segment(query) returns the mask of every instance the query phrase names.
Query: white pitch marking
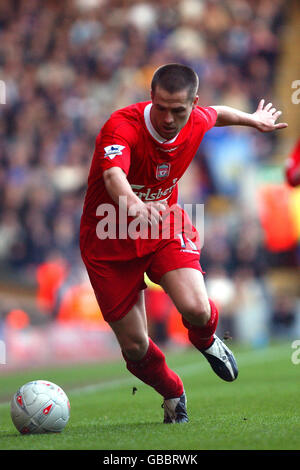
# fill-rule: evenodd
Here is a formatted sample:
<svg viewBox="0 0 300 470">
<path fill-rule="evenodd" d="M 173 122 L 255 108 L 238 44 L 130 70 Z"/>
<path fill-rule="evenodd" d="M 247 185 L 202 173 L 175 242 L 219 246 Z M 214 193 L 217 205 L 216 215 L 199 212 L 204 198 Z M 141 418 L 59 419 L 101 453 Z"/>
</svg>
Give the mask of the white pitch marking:
<svg viewBox="0 0 300 470">
<path fill-rule="evenodd" d="M 288 360 L 290 360 L 290 352 L 287 345 L 283 345 L 279 350 L 278 346 L 238 353 L 236 357 L 238 364 L 238 366 L 263 362 L 264 363 L 274 361 L 274 357 L 278 358 L 282 356 L 286 355 Z M 133 377 L 125 378 L 119 378 L 100 383 L 86 385 L 81 387 L 76 387 L 66 392 L 68 396 L 88 393 L 92 393 L 97 391 L 121 388 L 127 386 L 129 386 L 141 382 Z M 199 373 L 207 370 L 207 365 L 205 361 L 200 363 L 196 362 L 191 364 L 188 364 L 174 368 L 178 374 L 187 376 L 195 372 Z M 0 402 L 0 407 L 8 406 L 11 402 Z M 276 352 L 274 356 L 274 348 Z"/>
</svg>

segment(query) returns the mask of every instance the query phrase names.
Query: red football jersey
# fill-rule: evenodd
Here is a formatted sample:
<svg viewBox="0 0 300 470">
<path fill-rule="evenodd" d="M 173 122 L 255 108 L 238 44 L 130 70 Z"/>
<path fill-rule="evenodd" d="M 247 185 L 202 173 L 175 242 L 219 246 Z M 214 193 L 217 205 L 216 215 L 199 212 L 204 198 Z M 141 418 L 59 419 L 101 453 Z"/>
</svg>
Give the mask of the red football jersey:
<svg viewBox="0 0 300 470">
<path fill-rule="evenodd" d="M 143 202 L 166 200 L 170 206 L 176 203 L 178 191 L 177 184 L 194 157 L 206 131 L 214 126 L 218 113 L 211 107 L 197 107 L 193 110 L 187 123 L 175 138 L 167 141 L 158 134 L 152 125 L 150 119 L 151 101 L 132 105 L 114 112 L 98 134 L 88 180 L 88 185 L 81 222 L 81 249 L 96 259 L 110 260 L 117 259 L 131 259 L 139 256 L 143 256 L 155 250 L 158 240 L 134 240 L 119 233 L 119 209 L 107 192 L 102 175 L 105 170 L 115 166 L 122 168 L 133 190 Z M 115 221 L 116 231 L 114 239 L 110 238 L 100 239 L 97 235 L 97 224 L 106 217 L 107 204 L 113 205 L 116 214 Z"/>
<path fill-rule="evenodd" d="M 287 161 L 286 170 L 285 168 L 287 182 L 292 186 L 296 186 L 300 185 L 300 139 L 299 139 L 290 156 Z"/>
</svg>

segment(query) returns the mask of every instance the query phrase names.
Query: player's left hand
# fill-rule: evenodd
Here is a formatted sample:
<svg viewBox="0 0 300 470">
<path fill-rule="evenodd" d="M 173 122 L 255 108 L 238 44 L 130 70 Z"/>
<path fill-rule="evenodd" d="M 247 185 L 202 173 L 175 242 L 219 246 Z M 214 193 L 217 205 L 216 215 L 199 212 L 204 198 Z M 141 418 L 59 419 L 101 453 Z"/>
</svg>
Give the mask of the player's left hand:
<svg viewBox="0 0 300 470">
<path fill-rule="evenodd" d="M 282 113 L 281 110 L 277 111 L 275 107 L 273 107 L 272 103 L 265 104 L 265 100 L 261 99 L 258 106 L 256 111 L 252 115 L 255 120 L 255 127 L 262 132 L 268 132 L 288 127 L 287 123 L 276 123 L 276 121 Z"/>
</svg>

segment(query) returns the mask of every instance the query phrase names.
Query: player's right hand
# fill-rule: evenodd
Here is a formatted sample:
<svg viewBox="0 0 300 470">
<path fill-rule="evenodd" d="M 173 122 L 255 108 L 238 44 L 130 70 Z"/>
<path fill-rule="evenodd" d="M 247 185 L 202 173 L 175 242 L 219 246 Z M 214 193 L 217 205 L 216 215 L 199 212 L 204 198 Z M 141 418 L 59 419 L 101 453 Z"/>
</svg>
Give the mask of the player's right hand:
<svg viewBox="0 0 300 470">
<path fill-rule="evenodd" d="M 145 203 L 141 201 L 131 206 L 128 211 L 128 216 L 139 217 L 143 221 L 150 225 L 157 224 L 162 221 L 162 212 L 165 211 L 168 205 L 166 201 L 161 201 L 149 202 Z"/>
</svg>

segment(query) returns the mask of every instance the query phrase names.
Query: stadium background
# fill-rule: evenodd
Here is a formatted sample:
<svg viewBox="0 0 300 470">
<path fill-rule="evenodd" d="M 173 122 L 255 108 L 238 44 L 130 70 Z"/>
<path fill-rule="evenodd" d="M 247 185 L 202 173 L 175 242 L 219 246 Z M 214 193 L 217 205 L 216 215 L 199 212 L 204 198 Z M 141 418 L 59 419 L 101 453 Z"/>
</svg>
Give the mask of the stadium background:
<svg viewBox="0 0 300 470">
<path fill-rule="evenodd" d="M 292 83 L 299 78 L 300 4 L 295 0 L 170 0 L 150 1 L 124 0 L 0 1 L 0 78 L 6 84 L 6 104 L 0 104 L 0 336 L 6 345 L 6 370 L 55 362 L 100 360 L 120 355 L 115 340 L 102 320 L 79 255 L 78 232 L 88 172 L 97 133 L 112 111 L 134 102 L 148 100 L 151 76 L 156 68 L 164 63 L 178 62 L 193 66 L 200 78 L 200 105 L 225 104 L 253 113 L 262 96 L 284 112 L 282 119 L 290 124 L 287 130 L 266 135 L 247 128 L 215 128 L 207 134 L 189 171 L 180 184 L 181 203 L 205 203 L 205 240 L 201 260 L 209 294 L 221 307 L 219 332 L 237 342 L 265 348 L 273 339 L 300 339 L 300 287 L 299 283 L 300 189 L 289 189 L 284 178 L 284 164 L 299 135 L 299 105 L 292 102 Z M 178 315 L 158 286 L 150 285 L 146 292 L 151 336 L 165 347 L 187 347 L 186 338 Z"/>
</svg>

